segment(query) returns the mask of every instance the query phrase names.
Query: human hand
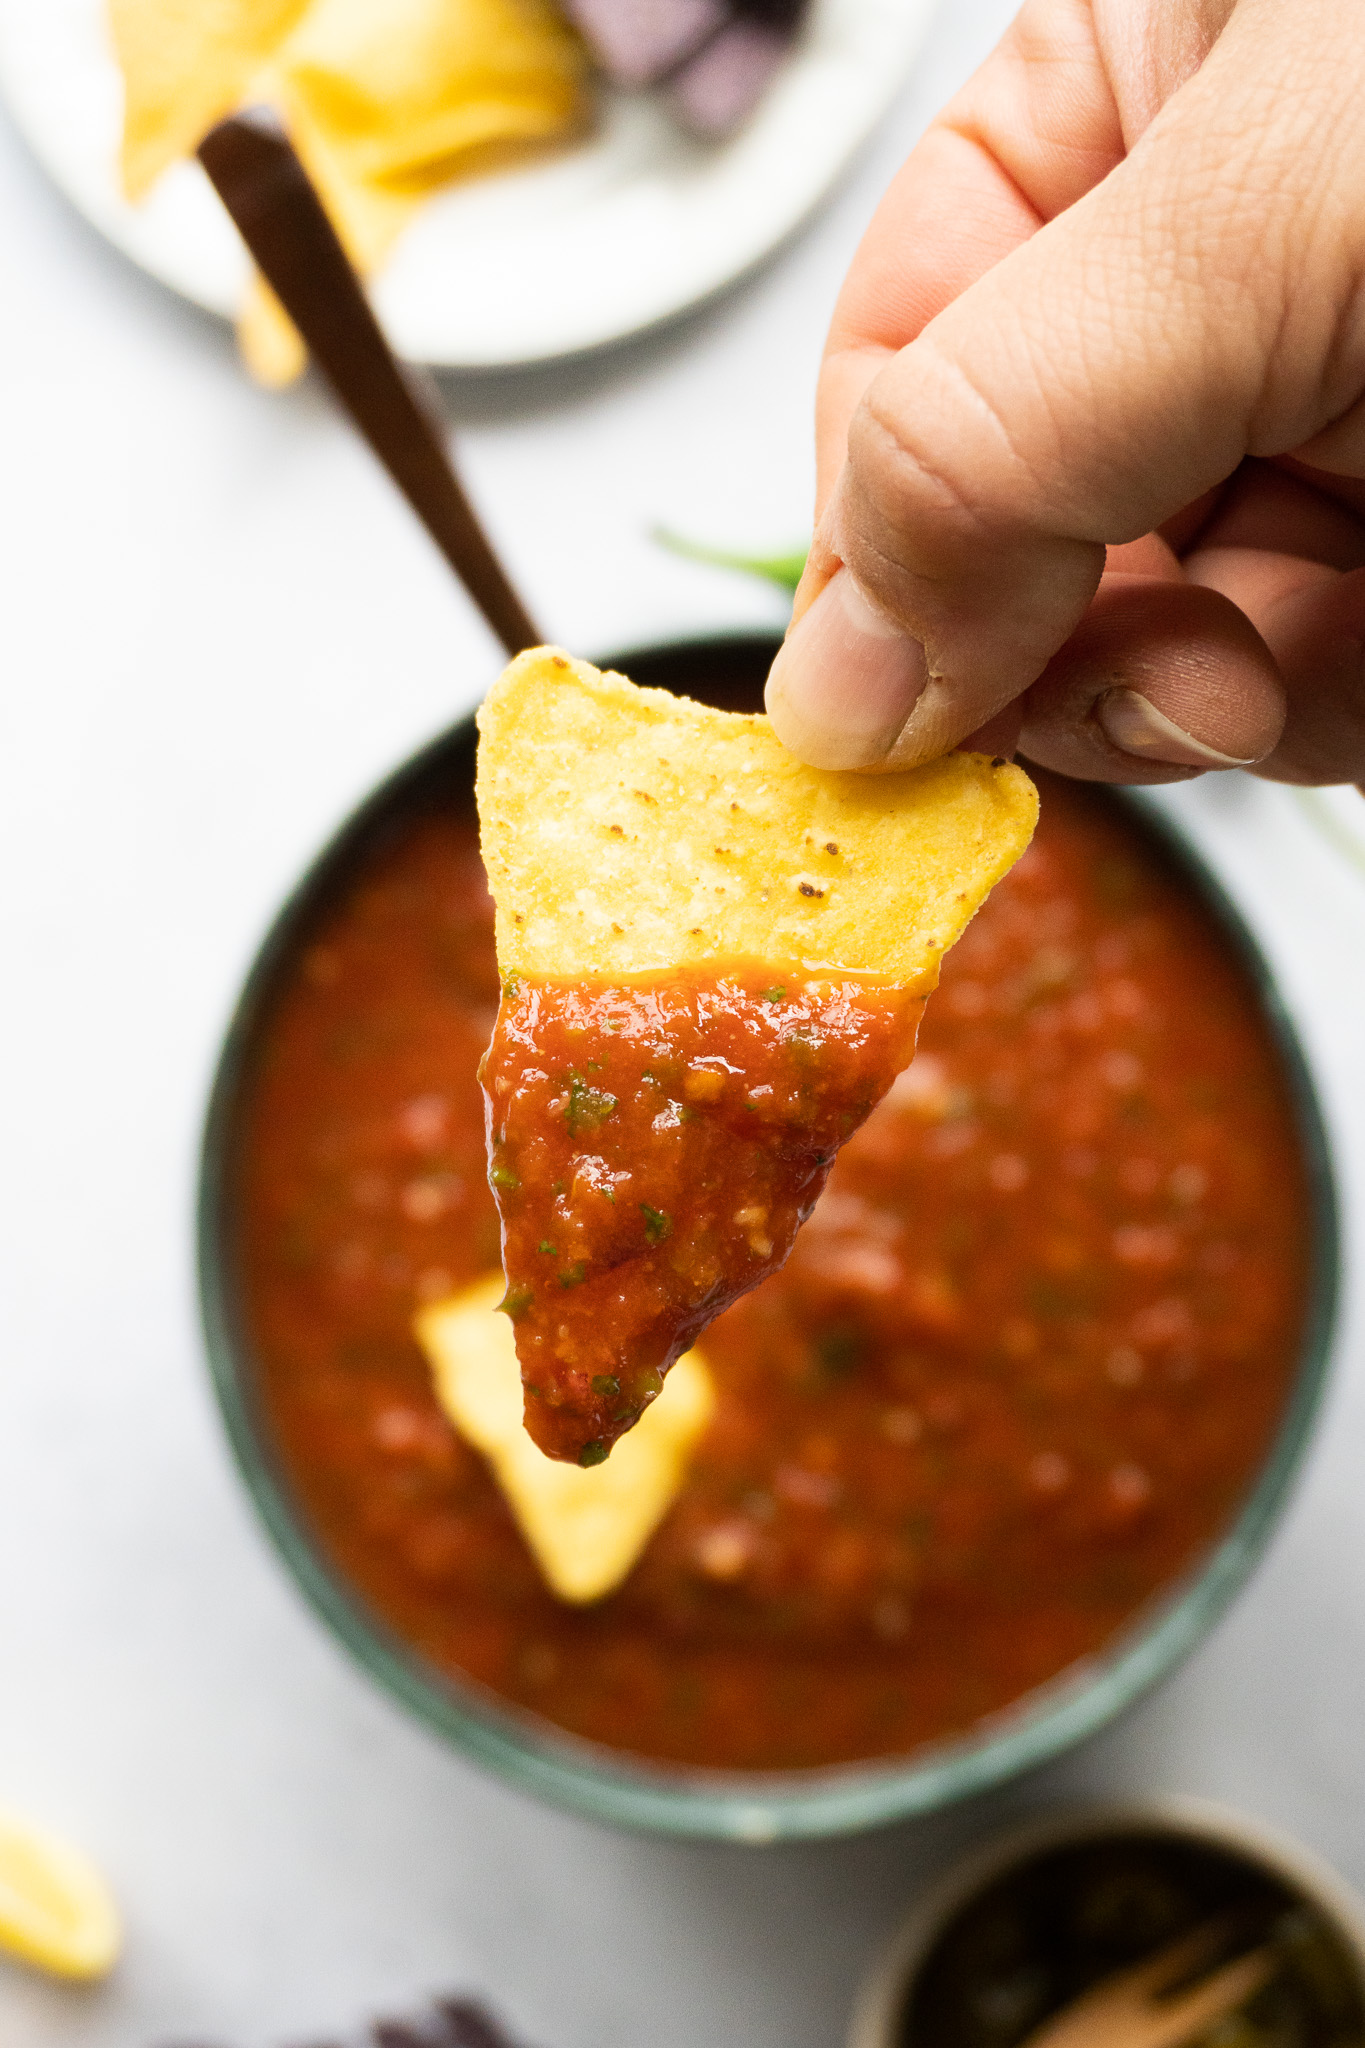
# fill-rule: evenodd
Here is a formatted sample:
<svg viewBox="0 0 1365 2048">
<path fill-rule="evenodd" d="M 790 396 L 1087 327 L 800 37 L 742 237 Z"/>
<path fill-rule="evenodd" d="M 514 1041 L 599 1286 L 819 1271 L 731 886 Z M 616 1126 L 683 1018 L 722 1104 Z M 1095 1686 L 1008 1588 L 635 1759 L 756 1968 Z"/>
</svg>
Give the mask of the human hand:
<svg viewBox="0 0 1365 2048">
<path fill-rule="evenodd" d="M 1314 0 L 1029 0 L 1001 45 L 920 142 L 883 201 L 844 284 L 827 346 L 818 393 L 817 533 L 788 636 L 768 682 L 768 709 L 784 743 L 815 766 L 884 769 L 926 761 L 966 739 L 1092 780 L 1160 783 L 1231 765 L 1301 783 L 1365 781 L 1365 71 L 1365 12 Z"/>
</svg>

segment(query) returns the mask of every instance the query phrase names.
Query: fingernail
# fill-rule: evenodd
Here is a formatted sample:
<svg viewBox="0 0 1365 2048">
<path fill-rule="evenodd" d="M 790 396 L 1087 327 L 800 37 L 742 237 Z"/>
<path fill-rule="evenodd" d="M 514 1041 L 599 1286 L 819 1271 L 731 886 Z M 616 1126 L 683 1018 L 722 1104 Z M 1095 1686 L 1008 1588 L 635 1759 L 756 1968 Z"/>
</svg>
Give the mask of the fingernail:
<svg viewBox="0 0 1365 2048">
<path fill-rule="evenodd" d="M 1223 753 L 1194 738 L 1138 692 L 1128 688 L 1112 688 L 1096 701 L 1095 716 L 1106 737 L 1124 753 L 1172 765 L 1226 769 L 1250 766 L 1257 757 L 1236 757 Z"/>
<path fill-rule="evenodd" d="M 771 668 L 765 700 L 777 736 L 806 764 L 823 769 L 861 769 L 883 764 L 929 679 L 923 650 L 868 598 L 847 569 L 840 569 L 791 631 Z"/>
</svg>

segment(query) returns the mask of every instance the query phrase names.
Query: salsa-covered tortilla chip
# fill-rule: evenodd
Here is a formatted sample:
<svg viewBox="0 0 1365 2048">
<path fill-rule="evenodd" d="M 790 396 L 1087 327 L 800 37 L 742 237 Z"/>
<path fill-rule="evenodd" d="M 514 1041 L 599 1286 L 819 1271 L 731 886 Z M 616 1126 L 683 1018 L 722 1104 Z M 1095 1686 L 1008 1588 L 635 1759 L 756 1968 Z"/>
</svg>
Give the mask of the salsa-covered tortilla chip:
<svg viewBox="0 0 1365 2048">
<path fill-rule="evenodd" d="M 611 1462 L 588 1472 L 547 1458 L 530 1439 L 522 1425 L 522 1393 L 511 1326 L 496 1310 L 503 1291 L 502 1276 L 494 1275 L 420 1312 L 415 1331 L 430 1362 L 439 1401 L 456 1429 L 486 1458 L 547 1584 L 560 1599 L 579 1605 L 599 1600 L 623 1581 L 680 1490 L 691 1454 L 716 1405 L 709 1373 L 698 1351 L 683 1355 L 671 1372 L 666 1392 Z"/>
<path fill-rule="evenodd" d="M 981 755 L 957 754 L 908 773 L 872 778 L 808 770 L 778 743 L 765 717 L 720 713 L 541 648 L 514 660 L 482 706 L 477 787 L 484 857 L 496 903 L 502 1003 L 483 1071 L 492 1184 L 501 1214 L 506 1297 L 525 1384 L 527 1429 L 550 1456 L 597 1464 L 657 1395 L 671 1363 L 721 1310 L 783 1261 L 839 1150 L 909 1061 L 924 1000 L 936 983 L 943 954 L 1031 838 L 1037 794 L 1021 769 Z"/>
</svg>

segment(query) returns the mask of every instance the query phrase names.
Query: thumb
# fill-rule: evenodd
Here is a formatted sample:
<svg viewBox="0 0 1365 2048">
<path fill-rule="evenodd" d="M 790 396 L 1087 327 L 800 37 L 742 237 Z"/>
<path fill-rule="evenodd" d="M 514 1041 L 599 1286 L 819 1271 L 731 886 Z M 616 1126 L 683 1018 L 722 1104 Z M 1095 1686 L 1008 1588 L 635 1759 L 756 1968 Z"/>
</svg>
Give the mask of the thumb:
<svg viewBox="0 0 1365 2048">
<path fill-rule="evenodd" d="M 987 722 L 1033 683 L 1081 621 L 1101 580 L 1106 546 L 1137 540 L 1229 476 L 1244 457 L 1297 450 L 1333 423 L 1328 468 L 1365 476 L 1365 334 L 1349 314 L 1365 268 L 1365 157 L 1351 137 L 1365 71 L 1365 31 L 1345 33 L 1326 0 L 1244 0 L 1200 70 L 1173 96 L 1119 167 L 956 298 L 874 377 L 851 420 L 846 464 L 821 522 L 796 621 L 769 679 L 769 710 L 782 740 L 817 767 L 904 767 L 935 756 Z"/>
</svg>

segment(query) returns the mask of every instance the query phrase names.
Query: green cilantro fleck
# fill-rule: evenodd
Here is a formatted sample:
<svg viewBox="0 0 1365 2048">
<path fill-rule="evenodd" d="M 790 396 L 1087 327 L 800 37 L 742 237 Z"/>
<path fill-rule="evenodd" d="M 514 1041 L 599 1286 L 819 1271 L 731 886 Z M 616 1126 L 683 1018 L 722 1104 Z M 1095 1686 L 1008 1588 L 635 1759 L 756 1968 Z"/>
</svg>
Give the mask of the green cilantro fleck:
<svg viewBox="0 0 1365 2048">
<path fill-rule="evenodd" d="M 532 1289 L 524 1287 L 516 1287 L 509 1285 L 497 1307 L 513 1321 L 519 1319 L 533 1303 L 534 1297 Z"/>
<path fill-rule="evenodd" d="M 538 1245 L 538 1253 L 554 1258 L 558 1256 L 557 1248 L 547 1240 L 542 1240 Z"/>
<path fill-rule="evenodd" d="M 578 1463 L 581 1467 L 590 1468 L 604 1463 L 608 1457 L 610 1446 L 599 1440 L 585 1444 L 579 1454 Z"/>
<path fill-rule="evenodd" d="M 671 1234 L 672 1222 L 668 1214 L 653 1208 L 649 1203 L 640 1203 L 640 1209 L 644 1218 L 647 1241 L 652 1245 L 658 1245 Z"/>
<path fill-rule="evenodd" d="M 785 985 L 779 984 L 771 987 L 761 992 L 761 1000 L 770 1003 L 774 1003 L 784 998 L 787 992 Z"/>
<path fill-rule="evenodd" d="M 571 1136 L 594 1132 L 617 1109 L 617 1097 L 590 1086 L 580 1074 L 571 1072 L 568 1101 L 565 1111 L 565 1120 Z"/>
<path fill-rule="evenodd" d="M 591 1388 L 594 1393 L 600 1396 L 613 1399 L 620 1394 L 620 1379 L 613 1375 L 597 1375 L 591 1379 Z"/>
<path fill-rule="evenodd" d="M 582 1262 L 578 1262 L 565 1269 L 559 1276 L 559 1284 L 564 1288 L 571 1288 L 581 1283 L 586 1278 L 586 1265 Z"/>
<path fill-rule="evenodd" d="M 520 977 L 515 973 L 509 973 L 505 978 L 502 985 L 502 993 L 507 1000 L 515 1000 L 520 992 Z"/>
<path fill-rule="evenodd" d="M 511 1167 L 502 1162 L 497 1162 L 491 1167 L 488 1177 L 491 1187 L 508 1193 L 518 1191 L 521 1185 L 520 1179 Z"/>
</svg>

